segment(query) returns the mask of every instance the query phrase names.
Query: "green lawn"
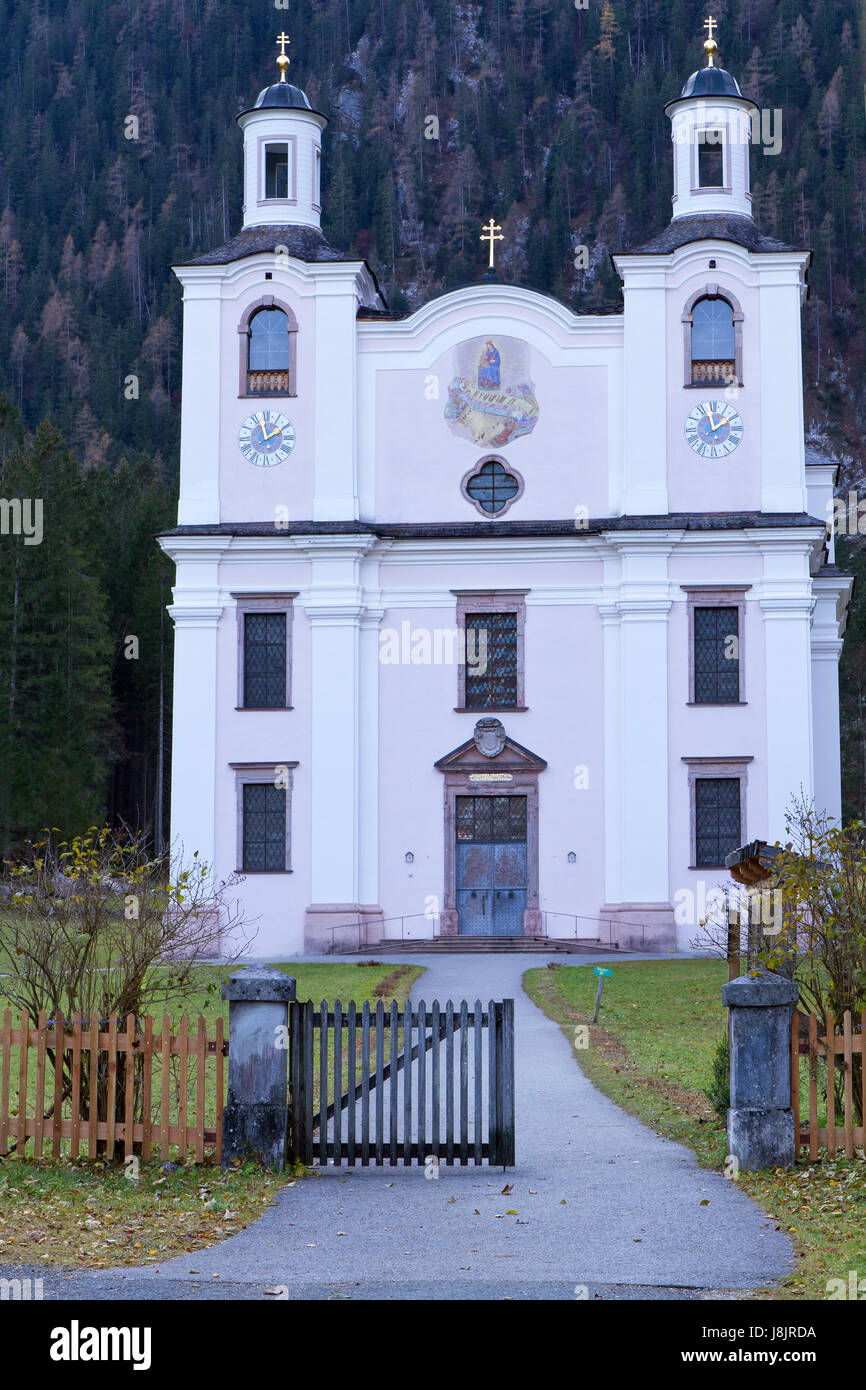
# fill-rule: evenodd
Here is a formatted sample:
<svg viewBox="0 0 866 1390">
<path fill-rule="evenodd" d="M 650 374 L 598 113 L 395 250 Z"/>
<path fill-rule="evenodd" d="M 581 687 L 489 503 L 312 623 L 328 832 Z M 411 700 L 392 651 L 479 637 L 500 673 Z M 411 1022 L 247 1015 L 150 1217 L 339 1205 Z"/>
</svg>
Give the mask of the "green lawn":
<svg viewBox="0 0 866 1390">
<path fill-rule="evenodd" d="M 725 963 L 705 960 L 614 963 L 612 977 L 606 979 L 598 1026 L 590 1025 L 598 979 L 585 967 L 536 968 L 527 972 L 523 985 L 532 999 L 559 1024 L 574 1046 L 576 1025 L 588 1025 L 588 1047 L 575 1047 L 575 1056 L 584 1071 L 604 1093 L 661 1135 L 691 1146 L 702 1164 L 723 1170 L 727 1147 L 724 1127 L 702 1092 L 710 1081 L 713 1053 L 726 1025 L 720 990 L 728 975 Z M 799 1161 L 793 1169 L 742 1174 L 738 1180 L 743 1190 L 760 1202 L 775 1225 L 789 1235 L 797 1255 L 797 1270 L 772 1290 L 759 1290 L 754 1297 L 783 1299 L 826 1298 L 828 1279 L 846 1279 L 851 1269 L 866 1277 L 866 1160 Z"/>
</svg>

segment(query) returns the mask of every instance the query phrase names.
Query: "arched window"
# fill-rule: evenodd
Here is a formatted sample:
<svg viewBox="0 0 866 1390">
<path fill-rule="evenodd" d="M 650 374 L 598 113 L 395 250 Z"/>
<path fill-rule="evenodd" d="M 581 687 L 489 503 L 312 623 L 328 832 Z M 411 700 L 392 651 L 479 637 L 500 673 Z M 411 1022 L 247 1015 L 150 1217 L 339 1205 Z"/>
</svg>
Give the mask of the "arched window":
<svg viewBox="0 0 866 1390">
<path fill-rule="evenodd" d="M 239 326 L 241 337 L 240 396 L 296 395 L 296 344 L 297 322 L 289 309 L 276 304 L 272 296 L 268 296 L 248 310 Z"/>
<path fill-rule="evenodd" d="M 707 288 L 689 302 L 682 317 L 685 328 L 686 385 L 718 384 L 727 386 L 742 385 L 741 345 L 743 316 L 736 302 Z"/>
</svg>

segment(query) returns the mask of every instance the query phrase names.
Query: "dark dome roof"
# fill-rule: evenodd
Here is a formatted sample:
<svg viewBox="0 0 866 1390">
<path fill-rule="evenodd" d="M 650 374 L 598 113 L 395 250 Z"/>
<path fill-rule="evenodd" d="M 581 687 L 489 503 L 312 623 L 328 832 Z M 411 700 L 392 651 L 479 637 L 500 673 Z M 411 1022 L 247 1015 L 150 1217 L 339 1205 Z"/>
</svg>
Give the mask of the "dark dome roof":
<svg viewBox="0 0 866 1390">
<path fill-rule="evenodd" d="M 312 110 L 310 102 L 302 89 L 286 82 L 278 82 L 260 91 L 252 109 L 271 108 L 290 108 Z"/>
<path fill-rule="evenodd" d="M 725 96 L 742 98 L 742 94 L 735 78 L 724 69 L 713 66 L 697 70 L 687 80 L 682 90 L 681 98 L 696 96 Z"/>
</svg>

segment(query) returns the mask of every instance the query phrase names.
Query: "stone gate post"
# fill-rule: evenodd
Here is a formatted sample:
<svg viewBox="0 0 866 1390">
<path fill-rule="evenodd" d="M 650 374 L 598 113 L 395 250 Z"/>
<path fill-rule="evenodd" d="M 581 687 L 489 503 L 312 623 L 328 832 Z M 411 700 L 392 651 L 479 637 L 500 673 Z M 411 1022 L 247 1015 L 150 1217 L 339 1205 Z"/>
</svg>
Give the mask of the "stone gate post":
<svg viewBox="0 0 866 1390">
<path fill-rule="evenodd" d="M 255 964 L 233 973 L 222 990 L 222 998 L 229 1001 L 229 1049 L 228 1094 L 222 1122 L 222 1166 L 251 1158 L 280 1171 L 286 1165 L 288 1125 L 288 1003 L 295 998 L 295 980 L 272 966 Z"/>
<path fill-rule="evenodd" d="M 767 971 L 735 978 L 722 987 L 722 1001 L 730 1009 L 730 1105 L 727 1124 L 729 1150 L 744 1171 L 777 1166 L 793 1166 L 796 1155 L 791 1089 L 790 1032 L 792 1014 L 798 998 L 798 987 L 787 979 Z"/>
</svg>

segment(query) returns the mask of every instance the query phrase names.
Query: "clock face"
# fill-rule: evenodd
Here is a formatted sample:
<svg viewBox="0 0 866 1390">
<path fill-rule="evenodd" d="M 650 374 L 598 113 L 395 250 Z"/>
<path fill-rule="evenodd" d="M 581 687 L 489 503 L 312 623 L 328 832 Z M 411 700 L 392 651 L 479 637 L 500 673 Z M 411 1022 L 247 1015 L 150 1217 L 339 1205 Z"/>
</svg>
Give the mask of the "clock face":
<svg viewBox="0 0 866 1390">
<path fill-rule="evenodd" d="M 700 402 L 687 416 L 685 424 L 685 434 L 687 442 L 693 451 L 704 458 L 720 458 L 732 453 L 741 441 L 743 433 L 743 423 L 739 414 L 733 406 L 723 401 Z"/>
<path fill-rule="evenodd" d="M 295 429 L 289 420 L 279 412 L 264 410 L 250 415 L 241 425 L 238 435 L 238 443 L 241 452 L 248 461 L 257 466 L 270 467 L 283 462 L 292 451 L 295 441 Z"/>
</svg>

